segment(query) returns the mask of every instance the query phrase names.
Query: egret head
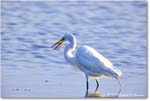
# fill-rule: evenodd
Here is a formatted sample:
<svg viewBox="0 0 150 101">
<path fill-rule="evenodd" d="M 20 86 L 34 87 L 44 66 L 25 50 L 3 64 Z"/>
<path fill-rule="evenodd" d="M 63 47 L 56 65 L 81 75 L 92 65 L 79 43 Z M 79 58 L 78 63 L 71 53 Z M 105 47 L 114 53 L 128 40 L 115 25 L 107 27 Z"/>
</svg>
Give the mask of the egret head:
<svg viewBox="0 0 150 101">
<path fill-rule="evenodd" d="M 75 37 L 73 36 L 75 35 L 69 34 L 65 34 L 61 39 L 51 46 L 51 48 L 57 49 L 64 41 L 73 41 Z"/>
</svg>

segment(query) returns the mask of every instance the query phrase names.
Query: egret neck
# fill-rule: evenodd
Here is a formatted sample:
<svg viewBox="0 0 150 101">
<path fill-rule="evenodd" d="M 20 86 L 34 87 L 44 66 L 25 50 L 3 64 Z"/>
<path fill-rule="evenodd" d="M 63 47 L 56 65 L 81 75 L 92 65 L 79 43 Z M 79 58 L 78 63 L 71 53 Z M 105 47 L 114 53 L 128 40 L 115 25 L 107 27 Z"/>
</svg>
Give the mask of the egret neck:
<svg viewBox="0 0 150 101">
<path fill-rule="evenodd" d="M 75 55 L 76 41 L 75 37 L 71 36 L 73 37 L 69 39 L 69 44 L 66 44 L 64 51 L 64 55 L 65 59 L 71 64 L 74 65 L 78 64 L 77 63 Z"/>
</svg>

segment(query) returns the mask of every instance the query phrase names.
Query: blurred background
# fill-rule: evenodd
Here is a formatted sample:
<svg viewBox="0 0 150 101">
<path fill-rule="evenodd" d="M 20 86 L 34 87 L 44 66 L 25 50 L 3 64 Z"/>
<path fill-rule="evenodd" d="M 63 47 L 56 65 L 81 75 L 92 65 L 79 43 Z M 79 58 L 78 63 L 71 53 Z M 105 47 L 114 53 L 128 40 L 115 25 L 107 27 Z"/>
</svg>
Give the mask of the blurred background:
<svg viewBox="0 0 150 101">
<path fill-rule="evenodd" d="M 75 67 L 70 66 L 65 60 L 63 55 L 64 45 L 55 51 L 51 50 L 50 47 L 53 43 L 59 39 L 66 33 L 73 33 L 77 39 L 77 46 L 88 45 L 96 49 L 100 53 L 110 60 L 113 64 L 124 73 L 120 79 L 123 86 L 119 98 L 145 98 L 147 95 L 147 82 L 146 59 L 146 54 L 147 18 L 147 6 L 146 1 L 107 1 L 108 2 L 96 1 L 91 2 L 85 1 L 74 1 L 70 2 L 64 1 L 50 1 L 52 2 L 40 1 L 2 1 L 1 10 L 1 16 L 2 20 L 1 25 L 1 60 L 2 92 L 2 97 L 9 98 L 84 98 L 86 90 L 86 82 L 84 73 L 80 71 Z M 119 85 L 115 80 L 105 78 L 99 80 L 100 85 L 99 90 L 100 95 L 118 95 Z M 90 92 L 94 92 L 96 85 L 96 81 L 90 78 Z"/>
</svg>

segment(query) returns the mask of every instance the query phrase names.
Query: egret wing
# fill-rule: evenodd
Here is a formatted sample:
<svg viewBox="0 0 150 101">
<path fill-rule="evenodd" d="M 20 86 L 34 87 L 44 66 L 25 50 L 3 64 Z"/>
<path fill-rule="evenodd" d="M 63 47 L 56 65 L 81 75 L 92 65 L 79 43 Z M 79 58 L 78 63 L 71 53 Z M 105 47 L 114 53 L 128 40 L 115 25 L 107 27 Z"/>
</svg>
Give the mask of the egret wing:
<svg viewBox="0 0 150 101">
<path fill-rule="evenodd" d="M 88 46 L 83 46 L 79 48 L 78 49 L 76 53 L 76 57 L 78 62 L 81 67 L 82 70 L 89 74 L 91 74 L 95 75 L 103 73 L 104 74 L 107 70 L 108 69 L 113 66 L 112 63 L 103 56 L 97 52 L 97 51 L 92 48 Z"/>
</svg>

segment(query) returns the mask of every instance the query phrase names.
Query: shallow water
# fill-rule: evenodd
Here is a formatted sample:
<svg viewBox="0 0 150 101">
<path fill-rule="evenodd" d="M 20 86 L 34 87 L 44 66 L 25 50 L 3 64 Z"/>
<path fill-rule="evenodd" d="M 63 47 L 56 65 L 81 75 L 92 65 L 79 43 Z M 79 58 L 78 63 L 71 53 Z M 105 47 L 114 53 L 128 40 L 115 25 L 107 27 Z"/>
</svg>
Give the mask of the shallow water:
<svg viewBox="0 0 150 101">
<path fill-rule="evenodd" d="M 77 46 L 88 45 L 94 48 L 108 59 L 118 68 L 123 72 L 123 74 L 120 79 L 122 83 L 122 89 L 119 95 L 119 98 L 144 98 L 147 96 L 146 69 L 146 1 L 140 2 L 120 2 L 97 2 L 99 1 L 91 2 L 24 2 L 6 2 L 2 1 L 2 24 L 1 37 L 2 46 L 1 51 L 2 61 L 1 66 L 2 64 L 2 97 L 13 98 L 61 98 L 84 98 L 86 90 L 86 81 L 84 73 L 80 71 L 75 67 L 70 66 L 65 60 L 63 56 L 63 51 L 64 45 L 56 51 L 51 50 L 50 46 L 61 37 L 64 33 L 74 33 L 77 39 Z M 100 85 L 98 95 L 110 96 L 114 97 L 118 95 L 119 89 L 118 83 L 112 79 L 103 78 L 99 80 Z M 94 92 L 96 84 L 94 79 L 90 79 L 90 93 Z"/>
</svg>

